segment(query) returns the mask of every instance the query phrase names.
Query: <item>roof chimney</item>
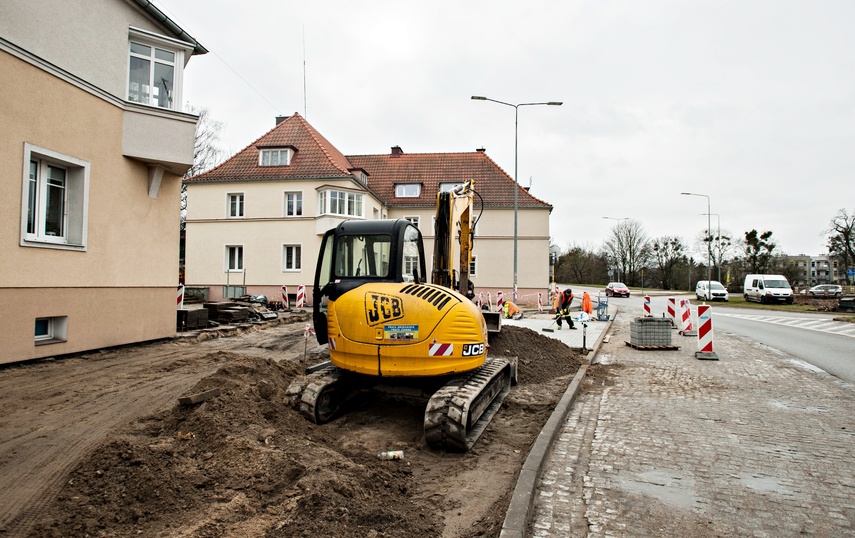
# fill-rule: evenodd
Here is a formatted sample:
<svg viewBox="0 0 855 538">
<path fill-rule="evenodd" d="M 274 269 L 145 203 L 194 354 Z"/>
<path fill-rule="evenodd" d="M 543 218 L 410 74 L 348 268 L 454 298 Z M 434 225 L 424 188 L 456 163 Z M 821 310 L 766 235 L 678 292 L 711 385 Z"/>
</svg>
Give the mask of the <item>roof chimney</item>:
<svg viewBox="0 0 855 538">
<path fill-rule="evenodd" d="M 278 125 L 289 118 L 291 116 L 276 116 L 275 121 L 276 121 L 275 125 Z"/>
<path fill-rule="evenodd" d="M 400 156 L 404 153 L 401 147 L 396 145 L 391 148 L 391 157 L 396 158 Z"/>
<path fill-rule="evenodd" d="M 481 147 L 476 149 L 476 152 L 484 153 L 486 151 L 484 147 Z"/>
</svg>

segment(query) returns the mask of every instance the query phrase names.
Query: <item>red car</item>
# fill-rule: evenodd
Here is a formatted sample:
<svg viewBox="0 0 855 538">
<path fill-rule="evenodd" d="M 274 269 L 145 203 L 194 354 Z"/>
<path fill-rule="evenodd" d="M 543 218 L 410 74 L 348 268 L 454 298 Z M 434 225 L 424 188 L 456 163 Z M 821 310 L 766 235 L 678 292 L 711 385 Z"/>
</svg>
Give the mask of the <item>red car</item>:
<svg viewBox="0 0 855 538">
<path fill-rule="evenodd" d="M 619 282 L 609 282 L 605 289 L 606 296 L 619 297 L 630 297 L 630 291 L 628 287 L 624 284 Z"/>
</svg>

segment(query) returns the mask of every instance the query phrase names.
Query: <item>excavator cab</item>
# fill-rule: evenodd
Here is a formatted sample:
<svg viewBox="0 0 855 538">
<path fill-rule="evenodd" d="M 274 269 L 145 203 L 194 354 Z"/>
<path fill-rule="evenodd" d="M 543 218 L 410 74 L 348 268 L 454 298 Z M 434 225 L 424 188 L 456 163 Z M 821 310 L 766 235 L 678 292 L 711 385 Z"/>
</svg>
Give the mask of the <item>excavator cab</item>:
<svg viewBox="0 0 855 538">
<path fill-rule="evenodd" d="M 365 284 L 385 282 L 395 283 L 410 282 L 419 284 L 425 273 L 425 259 L 421 232 L 412 223 L 404 219 L 392 220 L 346 221 L 326 232 L 321 245 L 313 289 L 313 320 L 319 344 L 328 344 L 327 318 L 329 301 L 335 301 L 345 293 Z"/>
</svg>

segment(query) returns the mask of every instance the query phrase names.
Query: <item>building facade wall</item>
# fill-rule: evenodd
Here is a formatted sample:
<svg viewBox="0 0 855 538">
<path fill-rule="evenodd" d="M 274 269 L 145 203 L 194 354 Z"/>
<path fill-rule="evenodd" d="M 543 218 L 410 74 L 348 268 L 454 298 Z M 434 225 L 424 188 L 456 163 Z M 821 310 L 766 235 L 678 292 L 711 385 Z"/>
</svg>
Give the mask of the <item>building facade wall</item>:
<svg viewBox="0 0 855 538">
<path fill-rule="evenodd" d="M 385 213 L 380 203 L 350 180 L 326 180 L 312 181 L 297 180 L 200 183 L 188 184 L 186 223 L 185 283 L 194 287 L 209 287 L 209 300 L 224 299 L 224 286 L 245 286 L 247 295 L 266 295 L 270 300 L 279 300 L 279 286 L 288 286 L 290 294 L 296 293 L 297 286 L 302 285 L 309 289 L 313 283 L 315 267 L 323 234 L 345 218 L 318 214 L 318 190 L 321 186 L 363 193 L 363 218 L 376 218 Z M 227 271 L 227 250 L 228 246 L 243 246 L 243 271 Z M 302 193 L 303 216 L 285 216 L 286 193 Z M 301 268 L 297 270 L 284 267 L 284 250 L 286 246 L 301 246 Z M 229 195 L 243 194 L 243 217 L 229 217 Z"/>
<path fill-rule="evenodd" d="M 156 33 L 162 33 L 132 2 L 118 2 L 114 0 L 4 0 L 0 5 L 0 34 L 11 42 L 68 71 L 121 99 L 126 98 L 128 59 L 128 29 L 132 26 Z"/>
<path fill-rule="evenodd" d="M 0 51 L 0 70 L 5 78 L 18 82 L 4 87 L 6 100 L 0 126 L 0 232 L 0 302 L 16 306 L 0 311 L 0 325 L 6 328 L 0 336 L 3 362 L 47 356 L 175 335 L 175 286 L 177 282 L 178 220 L 180 185 L 177 176 L 166 173 L 156 200 L 147 196 L 148 166 L 122 156 L 122 109 L 7 54 Z M 86 161 L 90 167 L 85 251 L 21 246 L 22 206 L 25 173 L 24 150 L 25 143 Z M 53 315 L 68 316 L 68 337 L 67 342 L 36 346 L 34 342 L 34 319 Z M 133 316 L 118 315 L 132 310 Z"/>
</svg>

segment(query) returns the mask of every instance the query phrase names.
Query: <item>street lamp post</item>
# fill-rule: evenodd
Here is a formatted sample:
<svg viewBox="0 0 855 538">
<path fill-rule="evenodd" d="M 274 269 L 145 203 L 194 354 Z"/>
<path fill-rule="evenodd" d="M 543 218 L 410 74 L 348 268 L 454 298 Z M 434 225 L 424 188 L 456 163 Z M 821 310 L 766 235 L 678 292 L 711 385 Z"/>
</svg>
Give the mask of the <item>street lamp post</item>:
<svg viewBox="0 0 855 538">
<path fill-rule="evenodd" d="M 707 217 L 708 215 L 708 236 L 707 234 L 708 242 L 708 286 L 711 279 L 711 239 L 710 235 L 711 227 L 711 220 L 710 197 L 705 194 L 682 192 L 681 195 L 698 196 L 705 197 L 707 198 L 708 206 Z"/>
<path fill-rule="evenodd" d="M 620 222 L 625 220 L 629 220 L 629 218 L 620 218 L 605 216 L 601 217 L 604 219 L 615 220 L 620 224 Z M 618 277 L 622 282 L 623 280 L 619 274 Z"/>
<path fill-rule="evenodd" d="M 721 256 L 721 246 L 720 223 L 720 214 L 711 214 L 717 217 L 717 243 L 719 250 L 717 255 Z M 720 262 L 717 266 L 717 276 L 718 282 L 721 282 L 721 275 L 720 273 L 721 269 Z M 704 215 L 705 213 L 700 214 Z M 721 262 L 721 260 L 718 261 Z"/>
<path fill-rule="evenodd" d="M 524 103 L 513 104 L 481 96 L 472 96 L 471 100 L 489 101 L 511 107 L 515 108 L 515 135 L 514 158 L 514 227 L 513 250 L 513 295 L 515 302 L 517 299 L 518 275 L 518 170 L 518 111 L 520 106 L 546 105 L 553 106 L 560 106 L 564 103 L 555 101 Z"/>
</svg>

